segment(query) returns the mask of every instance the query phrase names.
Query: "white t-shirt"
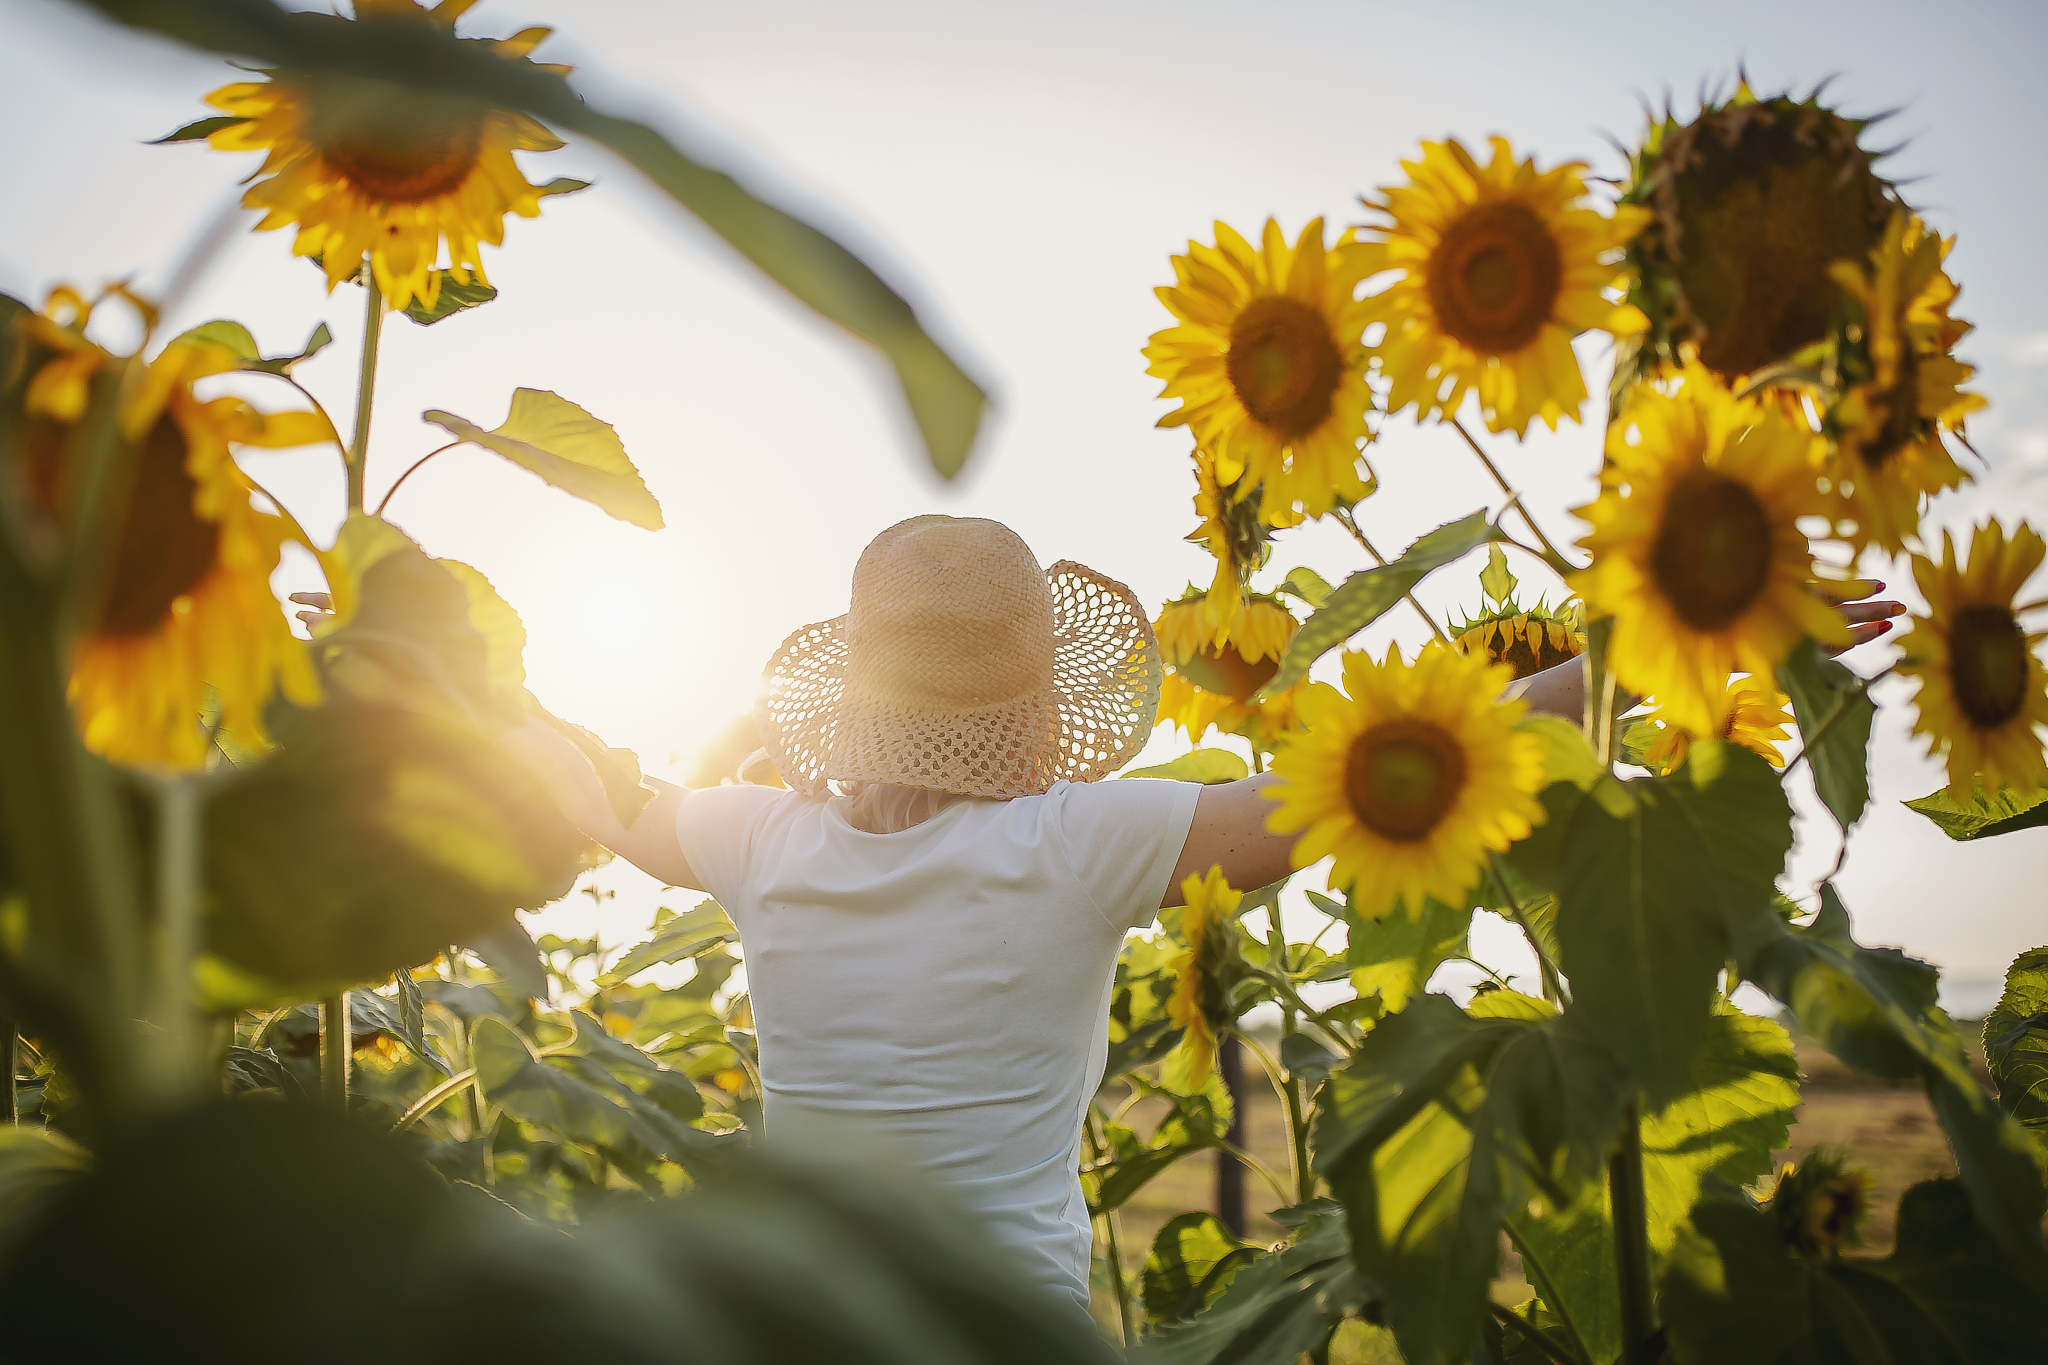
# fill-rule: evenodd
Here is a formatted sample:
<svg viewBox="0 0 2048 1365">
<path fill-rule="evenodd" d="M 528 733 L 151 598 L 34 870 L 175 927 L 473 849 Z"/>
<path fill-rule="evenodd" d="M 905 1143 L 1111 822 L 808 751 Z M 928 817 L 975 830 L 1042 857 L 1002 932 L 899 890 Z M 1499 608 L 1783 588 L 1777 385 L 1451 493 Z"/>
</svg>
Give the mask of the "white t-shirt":
<svg viewBox="0 0 2048 1365">
<path fill-rule="evenodd" d="M 677 841 L 700 881 L 727 909 L 740 932 L 759 1043 L 766 1125 L 770 1134 L 837 1132 L 886 1150 L 941 1183 L 1036 1280 L 1087 1305 L 1091 1228 L 1077 1170 L 1083 1114 L 1101 1079 L 1114 963 L 1125 932 L 1152 922 L 1185 842 L 1201 787 L 1168 781 L 1122 780 L 1076 785 L 1061 781 L 1044 794 L 1001 801 L 961 800 L 910 830 L 876 835 L 851 826 L 837 802 L 766 787 L 729 786 L 691 791 L 678 807 Z"/>
</svg>

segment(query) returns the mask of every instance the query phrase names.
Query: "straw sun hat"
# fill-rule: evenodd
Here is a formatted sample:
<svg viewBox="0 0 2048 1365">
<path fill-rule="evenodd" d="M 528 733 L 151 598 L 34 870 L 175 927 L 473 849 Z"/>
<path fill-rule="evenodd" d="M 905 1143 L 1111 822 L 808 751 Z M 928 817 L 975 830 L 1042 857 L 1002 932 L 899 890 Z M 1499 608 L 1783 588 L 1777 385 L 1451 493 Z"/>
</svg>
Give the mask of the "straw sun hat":
<svg viewBox="0 0 2048 1365">
<path fill-rule="evenodd" d="M 1041 794 L 1058 780 L 1089 781 L 1119 768 L 1143 746 L 1155 721 L 1162 670 L 1154 634 L 1141 603 L 1126 586 L 1069 561 L 1042 571 L 1020 536 L 996 521 L 928 515 L 901 522 L 875 537 L 856 564 L 847 614 L 797 630 L 781 645 L 764 672 L 766 688 L 754 711 L 768 753 L 791 789 L 816 794 L 831 780 L 881 783 L 987 797 Z"/>
</svg>

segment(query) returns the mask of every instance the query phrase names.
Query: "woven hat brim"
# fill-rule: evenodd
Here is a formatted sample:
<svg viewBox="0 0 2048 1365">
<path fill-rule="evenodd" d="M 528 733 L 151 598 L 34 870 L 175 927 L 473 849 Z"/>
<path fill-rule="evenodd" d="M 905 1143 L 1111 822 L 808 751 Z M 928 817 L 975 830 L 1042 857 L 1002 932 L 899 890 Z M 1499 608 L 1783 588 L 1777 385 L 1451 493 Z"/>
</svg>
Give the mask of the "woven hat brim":
<svg viewBox="0 0 2048 1365">
<path fill-rule="evenodd" d="M 1143 748 L 1156 718 L 1163 666 L 1144 605 L 1127 586 L 1067 560 L 1045 571 L 1054 606 L 1054 661 L 1047 685 L 1005 701 L 969 708 L 913 708 L 861 696 L 848 687 L 846 616 L 804 627 L 785 639 L 764 672 L 766 687 L 754 710 L 763 741 L 785 782 L 793 789 L 817 795 L 830 780 L 875 782 L 992 797 L 1041 794 L 1059 780 L 1089 781 L 1117 770 Z"/>
</svg>

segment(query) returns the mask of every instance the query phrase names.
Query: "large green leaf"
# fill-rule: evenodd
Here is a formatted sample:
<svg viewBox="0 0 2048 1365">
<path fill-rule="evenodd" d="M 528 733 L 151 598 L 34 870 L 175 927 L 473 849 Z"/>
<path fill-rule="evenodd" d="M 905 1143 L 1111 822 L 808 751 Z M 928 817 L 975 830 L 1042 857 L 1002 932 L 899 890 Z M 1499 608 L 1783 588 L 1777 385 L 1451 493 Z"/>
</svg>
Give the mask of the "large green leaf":
<svg viewBox="0 0 2048 1365">
<path fill-rule="evenodd" d="M 1920 1078 L 1957 1158 L 1960 1179 L 1985 1230 L 1998 1241 L 2018 1272 L 2048 1295 L 2048 1260 L 2040 1225 L 2048 1204 L 2041 1166 L 2026 1131 L 1974 1080 L 1954 1026 L 1935 1004 L 1936 970 L 1895 951 L 1866 949 L 1854 941 L 1846 909 L 1831 883 L 1823 885 L 1821 909 L 1810 926 L 1792 927 L 1774 912 L 1751 917 L 1735 944 L 1742 975 L 1789 1007 L 1806 1031 L 1855 1068 L 1891 1079 Z"/>
<path fill-rule="evenodd" d="M 1185 1321 L 1169 1322 L 1142 1338 L 1128 1355 L 1138 1365 L 1255 1365 L 1260 1362 L 1288 1362 L 1323 1345 L 1342 1318 L 1366 1308 L 1380 1298 L 1379 1290 L 1353 1264 L 1343 1209 L 1327 1200 L 1306 1205 L 1307 1220 L 1287 1246 L 1236 1271 L 1226 1288 L 1202 1312 Z"/>
<path fill-rule="evenodd" d="M 2048 824 L 2048 786 L 2028 793 L 2007 786 L 1987 795 L 1980 787 L 1973 790 L 1970 802 L 1956 803 L 1944 788 L 1902 804 L 1926 817 L 1952 839 L 1962 841 L 2005 834 Z"/>
<path fill-rule="evenodd" d="M 1983 1024 L 1983 1042 L 1988 1062 L 2005 1109 L 2036 1136 L 2036 1140 L 2048 1149 L 2048 948 L 2037 948 L 2020 954 L 2010 968 L 2000 1000 Z"/>
<path fill-rule="evenodd" d="M 1119 956 L 1113 980 L 1108 1032 L 1109 1046 L 1104 1072 L 1105 1083 L 1124 1075 L 1132 1069 L 1158 1060 L 1172 1050 L 1183 1032 L 1168 1017 L 1167 1008 L 1177 981 L 1172 964 L 1182 947 L 1166 934 L 1153 939 L 1128 939 Z"/>
<path fill-rule="evenodd" d="M 738 942 L 737 930 L 723 908 L 714 900 L 707 899 L 689 912 L 678 914 L 664 907 L 657 913 L 650 938 L 630 950 L 600 978 L 600 986 L 616 985 L 653 966 L 683 961 L 700 956 L 719 944 Z"/>
<path fill-rule="evenodd" d="M 1131 1075 L 1126 1082 L 1139 1094 L 1167 1101 L 1169 1108 L 1148 1139 L 1140 1139 L 1134 1129 L 1114 1122 L 1103 1125 L 1110 1149 L 1105 1157 L 1083 1168 L 1092 1213 L 1100 1214 L 1120 1207 L 1152 1180 L 1185 1157 L 1214 1149 L 1224 1140 L 1231 1123 L 1232 1096 L 1213 1069 L 1198 1088 L 1178 1092 Z"/>
<path fill-rule="evenodd" d="M 538 907 L 559 895 L 580 868 L 584 842 L 529 773 L 460 724 L 411 710 L 336 701 L 317 711 L 289 715 L 278 732 L 282 747 L 259 764 L 237 771 L 217 788 L 206 812 L 206 875 L 211 898 L 206 940 L 212 952 L 285 988 L 313 994 L 347 982 L 378 981 L 456 944 L 513 924 L 513 910 Z"/>
<path fill-rule="evenodd" d="M 471 1039 L 479 1089 L 492 1102 L 523 1121 L 572 1141 L 589 1144 L 619 1161 L 640 1166 L 665 1158 L 687 1166 L 724 1165 L 734 1152 L 741 1136 L 716 1134 L 692 1127 L 667 1106 L 643 1095 L 611 1069 L 618 1061 L 593 1054 L 554 1054 L 538 1059 L 523 1038 L 499 1019 L 480 1020 Z M 590 1041 L 579 1031 L 580 1046 Z"/>
<path fill-rule="evenodd" d="M 1432 572 L 1451 563 L 1484 544 L 1504 539 L 1504 533 L 1488 522 L 1483 509 L 1459 521 L 1443 525 L 1414 541 L 1399 558 L 1384 565 L 1350 575 L 1301 626 L 1290 642 L 1277 674 L 1262 688 L 1260 696 L 1272 697 L 1300 680 L 1317 660 L 1375 621 Z"/>
<path fill-rule="evenodd" d="M 1734 746 L 1716 746 L 1723 761 L 1710 782 L 1697 754 L 1670 777 L 1629 781 L 1634 809 L 1619 819 L 1594 800 L 1581 802 L 1568 832 L 1559 917 L 1563 972 L 1571 980 L 1574 1007 L 1629 1067 L 1654 1104 L 1682 1095 L 1711 1014 L 1718 972 L 1730 957 L 1730 920 L 1769 905 L 1791 841 L 1790 810 L 1776 774 L 1759 756 Z"/>
<path fill-rule="evenodd" d="M 1425 995 L 1369 1033 L 1357 1053 L 1319 1091 L 1313 1133 L 1316 1169 L 1346 1206 L 1357 1268 L 1385 1291 L 1385 1316 L 1408 1362 L 1429 1365 L 1461 1359 L 1485 1314 L 1486 1294 L 1496 1271 L 1498 1228 L 1503 1213 L 1539 1191 L 1555 1204 L 1569 1204 L 1585 1180 L 1596 1179 L 1632 1089 L 1622 1068 L 1574 1016 L 1471 1018 L 1442 996 Z"/>
<path fill-rule="evenodd" d="M 1790 1038 L 1776 1022 L 1751 1017 L 1724 1005 L 1715 1012 L 1693 1066 L 1689 1090 L 1663 1108 L 1645 1115 L 1641 1126 L 1648 1237 L 1653 1256 L 1660 1262 L 1678 1238 L 1708 1176 L 1746 1185 L 1769 1171 L 1773 1152 L 1783 1147 L 1799 1101 L 1797 1065 Z M 1549 1307 L 1598 1361 L 1614 1360 L 1622 1347 L 1613 1230 L 1606 1181 L 1588 1181 L 1568 1205 L 1509 1207 L 1505 1218 L 1524 1257 L 1523 1270 Z"/>
<path fill-rule="evenodd" d="M 1805 640 L 1777 671 L 1777 682 L 1791 699 L 1817 794 L 1845 830 L 1859 820 L 1869 801 L 1868 753 L 1875 708 L 1867 696 L 1863 680 L 1849 668 L 1826 656 L 1812 639 Z M 1811 739 L 1830 720 L 1834 721 L 1817 746 Z"/>
<path fill-rule="evenodd" d="M 1154 1239 L 1142 1272 L 1140 1294 L 1147 1319 L 1154 1323 L 1193 1316 L 1221 1294 L 1235 1272 L 1255 1257 L 1259 1248 L 1236 1235 L 1213 1213 L 1195 1211 L 1178 1215 L 1164 1225 Z"/>
<path fill-rule="evenodd" d="M 1466 954 L 1471 912 L 1429 899 L 1421 915 L 1412 919 L 1399 908 L 1376 919 L 1362 918 L 1347 895 L 1345 912 L 1350 934 L 1345 957 L 1351 983 L 1358 997 L 1378 993 L 1385 1013 L 1397 1013 L 1422 991 L 1444 960 Z"/>
<path fill-rule="evenodd" d="M 228 320 L 213 320 L 190 328 L 175 340 L 182 341 L 209 341 L 224 347 L 232 353 L 242 370 L 288 376 L 294 366 L 312 357 L 331 344 L 333 338 L 325 322 L 318 324 L 298 353 L 275 357 L 263 358 L 252 335 L 244 325 Z"/>
<path fill-rule="evenodd" d="M 1240 780 L 1249 775 L 1249 768 L 1244 758 L 1230 750 L 1199 748 L 1166 763 L 1123 772 L 1120 776 L 1127 778 L 1160 779 L 1193 782 L 1207 785 Z"/>
<path fill-rule="evenodd" d="M 427 410 L 423 420 L 441 426 L 459 439 L 491 449 L 554 486 L 592 503 L 614 517 L 645 529 L 658 530 L 664 525 L 660 507 L 645 485 L 613 427 L 577 405 L 549 391 L 519 388 L 514 393 L 507 419 L 489 431 L 466 419 L 441 410 Z"/>
<path fill-rule="evenodd" d="M 93 1166 L 91 1154 L 52 1128 L 25 1125 L 0 1129 L 0 1253 L 65 1186 Z"/>
<path fill-rule="evenodd" d="M 1899 1365 L 1990 1365 L 2048 1358 L 2048 1324 L 2038 1296 L 2014 1271 L 1995 1239 L 1973 1220 L 1971 1201 L 1954 1179 L 1915 1184 L 1901 1200 L 1895 1251 L 1887 1259 L 1803 1256 L 1784 1240 L 1772 1210 L 1755 1210 L 1739 1192 L 1728 1188 L 1701 1202 L 1661 1281 L 1661 1300 L 1673 1355 L 1685 1365 L 1754 1360 L 1787 1365 L 1835 1365 L 1839 1362 L 1895 1362 Z"/>
<path fill-rule="evenodd" d="M 688 156 L 647 125 L 610 115 L 584 101 L 557 75 L 534 63 L 505 60 L 484 43 L 456 39 L 435 24 L 350 23 L 330 14 L 281 11 L 267 0 L 83 0 L 105 15 L 200 48 L 282 67 L 330 72 L 524 111 L 568 131 L 592 138 L 619 154 L 806 306 L 881 350 L 894 368 L 933 465 L 944 478 L 957 473 L 973 443 L 986 401 L 980 389 L 923 329 L 910 305 L 866 264 L 821 231 L 752 194 L 733 178 Z"/>
</svg>

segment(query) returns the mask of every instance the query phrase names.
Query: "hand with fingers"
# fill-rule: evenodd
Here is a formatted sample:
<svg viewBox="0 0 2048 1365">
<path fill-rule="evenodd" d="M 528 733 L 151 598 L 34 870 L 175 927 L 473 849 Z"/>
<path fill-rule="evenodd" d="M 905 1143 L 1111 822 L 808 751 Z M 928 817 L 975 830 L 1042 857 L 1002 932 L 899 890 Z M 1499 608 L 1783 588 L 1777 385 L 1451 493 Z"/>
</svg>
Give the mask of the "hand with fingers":
<svg viewBox="0 0 2048 1365">
<path fill-rule="evenodd" d="M 332 598 L 329 593 L 308 591 L 289 594 L 289 601 L 310 609 L 294 613 L 295 617 L 307 627 L 310 636 L 320 623 L 333 619 L 334 614 Z"/>
<path fill-rule="evenodd" d="M 1850 628 L 1850 641 L 1845 645 L 1829 648 L 1827 653 L 1837 655 L 1880 638 L 1892 630 L 1894 620 L 1905 613 L 1905 605 L 1895 600 L 1877 598 L 1876 594 L 1883 592 L 1886 583 L 1876 580 L 1852 580 L 1838 584 L 1820 583 L 1815 586 L 1821 596 L 1837 605 Z"/>
</svg>

